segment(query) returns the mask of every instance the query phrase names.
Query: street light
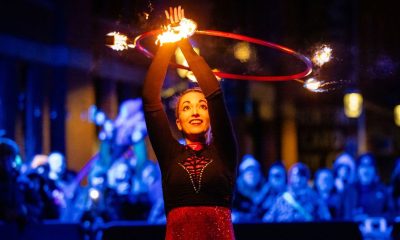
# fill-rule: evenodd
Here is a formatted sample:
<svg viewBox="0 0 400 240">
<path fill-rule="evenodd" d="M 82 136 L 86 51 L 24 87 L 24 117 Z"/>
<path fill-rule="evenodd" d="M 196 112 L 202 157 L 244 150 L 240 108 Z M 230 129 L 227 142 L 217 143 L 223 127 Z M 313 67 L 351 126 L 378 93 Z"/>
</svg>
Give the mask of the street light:
<svg viewBox="0 0 400 240">
<path fill-rule="evenodd" d="M 400 104 L 396 106 L 395 105 L 394 112 L 394 116 L 395 124 L 400 127 Z"/>
<path fill-rule="evenodd" d="M 345 94 L 344 99 L 344 107 L 345 115 L 350 118 L 357 118 L 361 115 L 363 106 L 363 98 L 361 94 L 356 92 L 353 92 Z"/>
</svg>

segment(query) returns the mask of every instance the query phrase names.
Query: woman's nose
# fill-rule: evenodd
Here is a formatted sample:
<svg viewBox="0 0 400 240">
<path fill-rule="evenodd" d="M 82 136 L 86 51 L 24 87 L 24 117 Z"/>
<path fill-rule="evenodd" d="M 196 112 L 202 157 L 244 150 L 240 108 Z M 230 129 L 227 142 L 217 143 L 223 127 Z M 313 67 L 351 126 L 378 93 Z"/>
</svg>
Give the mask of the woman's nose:
<svg viewBox="0 0 400 240">
<path fill-rule="evenodd" d="M 198 110 L 197 108 L 193 108 L 192 115 L 197 116 L 199 115 Z"/>
</svg>

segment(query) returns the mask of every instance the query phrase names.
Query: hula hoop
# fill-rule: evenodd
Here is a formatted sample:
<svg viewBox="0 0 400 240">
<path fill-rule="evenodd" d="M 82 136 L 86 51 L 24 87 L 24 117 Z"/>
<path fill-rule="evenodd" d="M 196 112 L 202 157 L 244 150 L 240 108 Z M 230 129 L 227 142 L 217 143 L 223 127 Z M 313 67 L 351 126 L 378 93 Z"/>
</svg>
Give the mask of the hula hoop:
<svg viewBox="0 0 400 240">
<path fill-rule="evenodd" d="M 269 81 L 280 81 L 297 80 L 305 77 L 311 74 L 313 66 L 310 60 L 305 56 L 287 47 L 263 40 L 250 37 L 238 34 L 231 33 L 212 30 L 198 30 L 194 33 L 197 34 L 212 36 L 228 38 L 236 40 L 246 41 L 252 43 L 272 48 L 293 56 L 300 60 L 305 64 L 306 68 L 302 71 L 291 75 L 266 76 L 250 75 L 245 75 L 235 74 L 223 72 L 214 72 L 215 75 L 221 78 L 244 80 Z M 142 34 L 138 36 L 135 40 L 135 48 L 147 57 L 151 58 L 155 55 L 149 51 L 141 45 L 141 41 L 146 38 L 152 36 L 158 35 L 163 31 L 159 30 L 154 30 Z M 182 65 L 170 62 L 170 66 L 183 69 L 190 70 L 190 68 Z"/>
</svg>

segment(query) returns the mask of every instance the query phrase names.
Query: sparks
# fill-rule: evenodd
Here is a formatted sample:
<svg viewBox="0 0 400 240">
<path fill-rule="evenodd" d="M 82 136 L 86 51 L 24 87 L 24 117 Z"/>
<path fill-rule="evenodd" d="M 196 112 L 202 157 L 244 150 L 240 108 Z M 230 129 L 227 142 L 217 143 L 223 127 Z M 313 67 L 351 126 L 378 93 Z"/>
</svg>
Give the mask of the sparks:
<svg viewBox="0 0 400 240">
<path fill-rule="evenodd" d="M 313 92 L 326 92 L 335 90 L 341 88 L 342 84 L 346 81 L 341 80 L 335 81 L 324 81 L 318 80 L 314 78 L 311 78 L 306 81 L 305 82 L 300 80 L 298 81 L 303 83 L 303 87 Z"/>
<path fill-rule="evenodd" d="M 332 56 L 332 50 L 329 46 L 325 45 L 323 45 L 319 48 L 318 48 L 314 55 L 312 59 L 313 63 L 320 67 L 331 60 Z"/>
<path fill-rule="evenodd" d="M 168 42 L 175 42 L 188 37 L 192 36 L 196 30 L 197 26 L 197 24 L 193 21 L 189 19 L 184 18 L 180 21 L 178 26 L 171 26 L 171 24 L 164 26 L 164 30 L 161 34 L 157 36 L 156 44 L 160 44 L 160 46 Z"/>
<path fill-rule="evenodd" d="M 315 79 L 315 78 L 311 78 L 309 79 L 305 82 L 303 86 L 309 90 L 315 92 L 317 92 L 321 85 L 321 82 Z"/>
<path fill-rule="evenodd" d="M 129 40 L 127 36 L 119 33 L 120 32 L 111 32 L 107 34 L 107 36 L 112 38 L 112 44 L 106 45 L 116 51 L 121 51 L 125 50 L 129 48 L 133 48 L 136 46 L 133 44 L 129 44 L 128 41 Z"/>
</svg>

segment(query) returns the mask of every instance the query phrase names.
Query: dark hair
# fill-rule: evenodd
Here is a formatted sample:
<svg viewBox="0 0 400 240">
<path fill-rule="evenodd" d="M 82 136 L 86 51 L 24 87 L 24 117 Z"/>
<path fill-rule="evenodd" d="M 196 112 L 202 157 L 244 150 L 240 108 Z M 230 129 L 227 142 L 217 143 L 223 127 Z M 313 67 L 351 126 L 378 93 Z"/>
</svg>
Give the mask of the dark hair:
<svg viewBox="0 0 400 240">
<path fill-rule="evenodd" d="M 334 174 L 332 170 L 328 168 L 324 167 L 323 168 L 319 168 L 315 173 L 314 175 L 314 179 L 317 180 L 317 179 L 321 173 L 325 172 L 329 172 L 332 176 L 334 179 Z"/>
<path fill-rule="evenodd" d="M 298 172 L 300 176 L 305 177 L 308 179 L 310 179 L 311 175 L 310 171 L 307 165 L 306 165 L 303 163 L 299 162 L 295 164 L 289 169 L 289 177 L 296 171 Z"/>
<path fill-rule="evenodd" d="M 195 88 L 191 88 L 187 89 L 180 94 L 180 95 L 176 97 L 175 108 L 175 116 L 178 120 L 179 114 L 179 106 L 181 98 L 188 93 L 192 92 L 196 92 L 201 93 L 203 94 L 202 90 L 198 87 L 193 87 Z"/>
<path fill-rule="evenodd" d="M 18 155 L 19 151 L 18 147 L 16 143 L 10 139 L 4 138 L 0 138 L 0 178 L 7 178 L 7 176 L 11 176 L 16 173 L 14 173 L 13 164 L 15 160 Z"/>
<path fill-rule="evenodd" d="M 357 158 L 356 164 L 357 162 L 357 167 L 359 167 L 361 165 L 367 165 L 371 166 L 375 168 L 377 167 L 376 163 L 376 159 L 374 155 L 371 153 L 365 153 L 361 155 Z"/>
</svg>

